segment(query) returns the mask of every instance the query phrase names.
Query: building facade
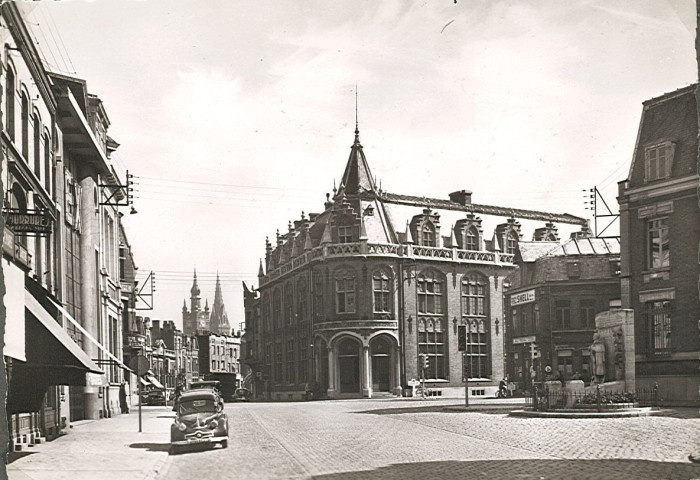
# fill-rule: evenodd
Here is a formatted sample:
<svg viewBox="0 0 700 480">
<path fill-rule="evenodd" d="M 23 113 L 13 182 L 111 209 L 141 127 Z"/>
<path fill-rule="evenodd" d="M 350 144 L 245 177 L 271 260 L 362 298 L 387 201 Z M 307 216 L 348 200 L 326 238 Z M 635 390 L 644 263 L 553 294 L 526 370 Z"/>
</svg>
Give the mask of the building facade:
<svg viewBox="0 0 700 480">
<path fill-rule="evenodd" d="M 1 34 L 4 47 L 2 54 L 2 170 L 5 193 L 3 201 L 3 270 L 6 287 L 6 324 L 4 358 L 7 366 L 11 448 L 17 450 L 46 438 L 52 438 L 73 419 L 106 417 L 119 412 L 119 384 L 124 379 L 121 357 L 121 302 L 118 254 L 119 213 L 117 207 L 105 205 L 105 198 L 125 196 L 109 160 L 109 153 L 118 145 L 105 134 L 109 123 L 99 98 L 88 94 L 84 81 L 48 72 L 42 62 L 34 40 L 25 22 L 21 2 L 4 2 L 0 7 Z"/>
<path fill-rule="evenodd" d="M 563 380 L 581 379 L 588 384 L 591 379 L 590 349 L 595 329 L 595 314 L 619 306 L 620 292 L 619 274 L 620 252 L 619 240 L 577 236 L 562 243 L 555 241 L 533 242 L 520 242 L 515 258 L 517 270 L 510 275 L 505 293 L 506 326 L 505 331 L 507 371 L 509 380 L 521 391 L 530 390 L 534 381 L 540 382 L 547 377 Z"/>
<path fill-rule="evenodd" d="M 380 190 L 373 180 L 357 131 L 339 188 L 326 198 L 323 212 L 290 222 L 287 233 L 277 233 L 274 244 L 266 241 L 265 263 L 260 266 L 258 289 L 244 285 L 246 320 L 246 362 L 253 376 L 257 395 L 282 400 L 302 398 L 309 387 L 330 398 L 400 394 L 423 376 L 433 395 L 464 395 L 464 379 L 468 377 L 471 395 L 493 394 L 503 374 L 503 280 L 514 268 L 513 260 L 518 242 L 524 237 L 534 239 L 536 231 L 555 221 L 568 235 L 586 225 L 586 220 L 574 216 L 473 204 L 470 191 L 462 190 L 450 194 L 449 200 L 394 194 Z M 468 326 L 468 348 L 464 355 L 457 348 L 458 325 Z"/>
<path fill-rule="evenodd" d="M 645 101 L 632 162 L 627 178 L 619 184 L 622 307 L 634 310 L 635 323 L 636 379 L 638 387 L 645 388 L 657 382 L 666 402 L 678 404 L 697 404 L 700 340 L 698 334 L 698 314 L 700 303 L 698 296 L 700 221 L 697 191 L 699 185 L 697 161 L 698 149 L 698 134 L 696 92 L 697 84 Z"/>
</svg>

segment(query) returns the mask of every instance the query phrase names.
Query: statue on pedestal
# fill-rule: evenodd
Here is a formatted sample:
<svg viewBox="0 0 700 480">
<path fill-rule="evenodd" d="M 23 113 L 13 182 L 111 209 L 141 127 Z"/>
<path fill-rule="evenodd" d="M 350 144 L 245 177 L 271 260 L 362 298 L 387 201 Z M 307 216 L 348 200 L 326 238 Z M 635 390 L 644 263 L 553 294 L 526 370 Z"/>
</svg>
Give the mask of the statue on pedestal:
<svg viewBox="0 0 700 480">
<path fill-rule="evenodd" d="M 601 383 L 605 381 L 605 346 L 601 340 L 600 335 L 596 330 L 593 337 L 593 343 L 590 348 L 591 352 L 592 370 L 591 383 Z"/>
</svg>

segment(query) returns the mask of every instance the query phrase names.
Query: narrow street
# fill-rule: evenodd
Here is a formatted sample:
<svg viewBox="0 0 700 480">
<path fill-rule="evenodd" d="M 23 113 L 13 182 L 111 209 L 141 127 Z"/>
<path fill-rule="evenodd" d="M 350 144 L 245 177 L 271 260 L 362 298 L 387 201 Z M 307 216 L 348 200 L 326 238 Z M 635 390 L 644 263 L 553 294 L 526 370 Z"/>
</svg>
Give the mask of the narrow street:
<svg viewBox="0 0 700 480">
<path fill-rule="evenodd" d="M 196 478 L 203 472 L 222 472 L 215 478 L 328 478 L 351 479 L 382 478 L 570 478 L 583 479 L 700 478 L 700 465 L 691 464 L 686 458 L 692 446 L 700 447 L 700 418 L 690 418 L 691 410 L 668 411 L 664 416 L 598 420 L 538 419 L 508 417 L 503 410 L 483 410 L 483 406 L 474 406 L 474 412 L 448 412 L 443 409 L 456 401 L 345 400 L 302 403 L 240 403 L 227 405 L 232 430 L 228 449 L 201 449 L 168 458 L 159 478 L 186 479 Z"/>
</svg>

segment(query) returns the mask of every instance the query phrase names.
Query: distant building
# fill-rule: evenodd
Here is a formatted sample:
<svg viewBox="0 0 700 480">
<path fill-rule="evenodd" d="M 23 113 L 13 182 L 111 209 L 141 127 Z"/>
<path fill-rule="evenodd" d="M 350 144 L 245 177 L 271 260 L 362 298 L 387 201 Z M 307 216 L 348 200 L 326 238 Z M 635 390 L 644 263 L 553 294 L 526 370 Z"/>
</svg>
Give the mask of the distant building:
<svg viewBox="0 0 700 480">
<path fill-rule="evenodd" d="M 698 117 L 696 99 L 697 85 L 691 85 L 644 102 L 637 140 L 628 177 L 619 184 L 622 307 L 635 310 L 636 383 L 638 388 L 649 387 L 657 382 L 666 403 L 698 404 L 698 353 L 700 346 L 698 327 L 700 300 L 698 296 L 700 224 L 700 213 L 698 209 Z"/>
<path fill-rule="evenodd" d="M 464 379 L 468 376 L 471 395 L 493 394 L 504 373 L 503 352 L 503 279 L 514 269 L 513 258 L 520 240 L 544 237 L 542 229 L 555 229 L 553 222 L 567 235 L 586 226 L 586 220 L 570 215 L 474 204 L 468 190 L 457 191 L 442 199 L 388 193 L 379 189 L 371 173 L 357 131 L 339 187 L 326 197 L 323 212 L 290 222 L 287 233 L 277 233 L 273 244 L 266 240 L 265 262 L 260 268 L 258 289 L 244 285 L 244 302 L 246 313 L 246 364 L 251 370 L 253 389 L 258 396 L 284 400 L 302 398 L 307 388 L 315 388 L 318 394 L 333 398 L 402 394 L 424 374 L 433 396 L 464 395 Z M 469 332 L 465 361 L 457 345 L 458 326 L 466 325 Z"/>
<path fill-rule="evenodd" d="M 514 259 L 518 268 L 508 279 L 510 284 L 505 291 L 506 326 L 505 331 L 507 372 L 510 381 L 515 382 L 519 390 L 530 390 L 533 380 L 542 381 L 547 374 L 545 367 L 550 366 L 549 376 L 566 380 L 580 378 L 589 383 L 591 374 L 590 349 L 595 328 L 595 315 L 619 304 L 620 294 L 619 274 L 620 254 L 619 240 L 576 236 L 561 244 L 555 241 L 520 242 Z"/>
</svg>

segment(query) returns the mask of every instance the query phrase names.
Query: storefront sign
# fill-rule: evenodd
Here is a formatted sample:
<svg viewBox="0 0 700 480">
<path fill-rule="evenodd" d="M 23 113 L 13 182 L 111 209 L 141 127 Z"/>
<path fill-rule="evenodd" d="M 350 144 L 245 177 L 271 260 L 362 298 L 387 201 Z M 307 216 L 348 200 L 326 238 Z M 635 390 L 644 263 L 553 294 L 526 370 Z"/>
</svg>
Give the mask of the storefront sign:
<svg viewBox="0 0 700 480">
<path fill-rule="evenodd" d="M 86 386 L 108 386 L 109 384 L 106 379 L 106 375 L 102 374 L 99 374 L 91 372 L 86 372 Z"/>
<path fill-rule="evenodd" d="M 511 295 L 511 306 L 514 306 L 524 304 L 531 303 L 535 301 L 535 290 L 531 290 L 516 294 Z"/>
<path fill-rule="evenodd" d="M 536 336 L 525 336 L 523 337 L 519 337 L 513 338 L 513 344 L 515 345 L 522 344 L 535 343 L 536 339 Z"/>
<path fill-rule="evenodd" d="M 50 234 L 52 230 L 52 218 L 47 210 L 26 210 L 22 211 L 18 209 L 5 209 L 4 213 L 6 226 L 16 233 L 32 233 L 42 235 Z"/>
</svg>

